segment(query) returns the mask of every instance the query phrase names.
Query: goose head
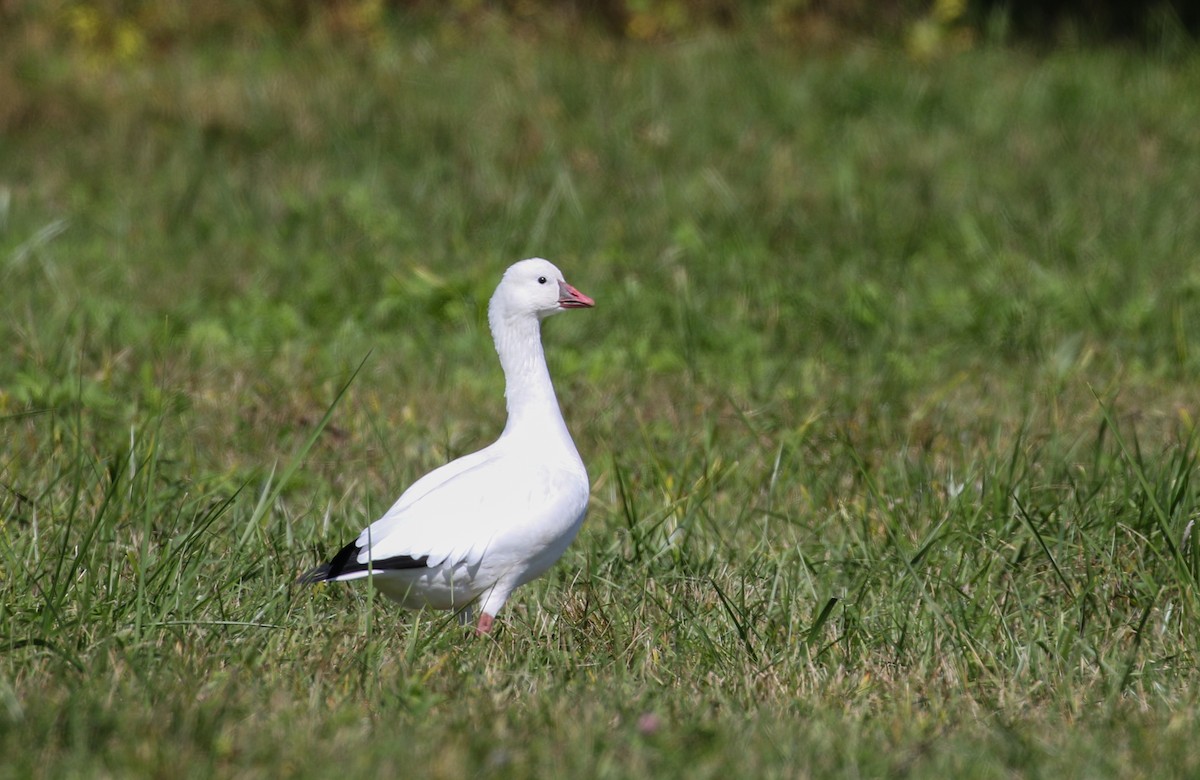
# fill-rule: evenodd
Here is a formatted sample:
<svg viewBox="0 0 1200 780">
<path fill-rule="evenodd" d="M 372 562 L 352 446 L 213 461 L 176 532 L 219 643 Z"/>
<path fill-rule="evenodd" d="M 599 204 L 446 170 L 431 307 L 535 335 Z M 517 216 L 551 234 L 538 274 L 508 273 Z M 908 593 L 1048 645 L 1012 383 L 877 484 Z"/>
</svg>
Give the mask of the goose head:
<svg viewBox="0 0 1200 780">
<path fill-rule="evenodd" d="M 499 315 L 504 319 L 523 316 L 532 316 L 540 320 L 566 309 L 593 307 L 595 301 L 566 282 L 561 271 L 549 261 L 539 258 L 531 258 L 515 263 L 507 269 L 489 304 L 490 312 Z"/>
</svg>

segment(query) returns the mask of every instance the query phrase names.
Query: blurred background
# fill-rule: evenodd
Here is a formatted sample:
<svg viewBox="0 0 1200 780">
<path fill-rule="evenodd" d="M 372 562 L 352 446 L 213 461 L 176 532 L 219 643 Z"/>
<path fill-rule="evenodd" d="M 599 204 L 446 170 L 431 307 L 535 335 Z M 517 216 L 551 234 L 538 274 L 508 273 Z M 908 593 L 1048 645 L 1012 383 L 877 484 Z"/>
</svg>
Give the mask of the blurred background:
<svg viewBox="0 0 1200 780">
<path fill-rule="evenodd" d="M 38 354 L 8 395 L 23 404 L 55 398 L 54 349 L 15 336 L 88 326 L 132 345 L 98 361 L 97 398 L 116 377 L 161 374 L 147 344 L 184 345 L 219 375 L 244 361 L 268 371 L 280 353 L 324 333 L 324 346 L 360 354 L 381 335 L 397 363 L 438 361 L 446 330 L 474 329 L 498 271 L 518 256 L 545 254 L 622 315 L 561 352 L 571 375 L 625 382 L 634 396 L 687 379 L 756 403 L 840 397 L 868 383 L 901 409 L 922 408 L 933 386 L 982 398 L 992 371 L 1021 398 L 1009 370 L 1031 382 L 1130 372 L 1151 382 L 1191 380 L 1200 370 L 1191 334 L 1200 303 L 1197 198 L 1196 6 L 1186 3 L 786 0 L 751 2 L 661 0 L 573 2 L 173 2 L 3 0 L 0 10 L 0 246 L 9 258 L 0 281 L 25 301 L 25 318 L 10 310 L 3 335 Z M 462 375 L 468 369 L 448 359 L 438 371 Z"/>
</svg>

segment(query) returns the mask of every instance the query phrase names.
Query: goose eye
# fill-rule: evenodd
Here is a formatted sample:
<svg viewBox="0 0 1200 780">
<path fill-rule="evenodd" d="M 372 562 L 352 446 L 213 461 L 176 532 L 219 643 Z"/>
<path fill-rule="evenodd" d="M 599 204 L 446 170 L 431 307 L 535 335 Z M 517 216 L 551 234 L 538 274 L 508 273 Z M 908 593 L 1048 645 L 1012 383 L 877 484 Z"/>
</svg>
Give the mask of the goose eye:
<svg viewBox="0 0 1200 780">
<path fill-rule="evenodd" d="M 539 276 L 537 280 L 539 284 L 546 284 L 548 279 L 544 276 Z"/>
</svg>

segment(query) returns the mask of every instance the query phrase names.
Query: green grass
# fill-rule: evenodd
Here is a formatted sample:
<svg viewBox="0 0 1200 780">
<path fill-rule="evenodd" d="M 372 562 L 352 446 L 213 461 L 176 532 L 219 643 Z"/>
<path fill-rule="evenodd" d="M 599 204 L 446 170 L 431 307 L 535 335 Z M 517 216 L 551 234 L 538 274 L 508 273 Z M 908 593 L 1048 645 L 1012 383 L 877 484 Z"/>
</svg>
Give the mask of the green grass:
<svg viewBox="0 0 1200 780">
<path fill-rule="evenodd" d="M 465 776 L 1063 777 L 1190 776 L 1199 772 L 1200 551 L 1196 391 L 1200 362 L 1200 61 L 1107 51 L 1031 55 L 985 48 L 924 68 L 879 48 L 807 56 L 747 37 L 701 38 L 659 48 L 475 31 L 464 41 L 428 28 L 381 37 L 369 50 L 307 42 L 222 51 L 183 47 L 123 69 L 44 52 L 0 148 L 0 775 L 19 776 Z M 493 639 L 473 640 L 443 614 L 401 612 L 361 587 L 297 588 L 294 577 L 332 552 L 424 471 L 488 442 L 503 424 L 502 381 L 483 322 L 486 299 L 506 264 L 533 253 L 553 258 L 598 307 L 551 320 L 544 333 L 561 400 L 594 483 L 589 522 L 560 565 L 512 600 Z"/>
</svg>

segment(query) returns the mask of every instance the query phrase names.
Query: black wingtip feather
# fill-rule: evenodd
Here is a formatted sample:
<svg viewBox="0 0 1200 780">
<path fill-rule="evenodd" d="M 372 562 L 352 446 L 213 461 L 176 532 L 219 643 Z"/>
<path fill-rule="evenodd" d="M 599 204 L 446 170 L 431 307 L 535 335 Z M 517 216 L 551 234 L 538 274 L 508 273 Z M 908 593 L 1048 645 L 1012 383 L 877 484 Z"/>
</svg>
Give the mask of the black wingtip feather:
<svg viewBox="0 0 1200 780">
<path fill-rule="evenodd" d="M 344 574 L 365 571 L 370 568 L 374 571 L 425 568 L 429 557 L 423 556 L 416 558 L 404 555 L 370 561 L 370 565 L 358 562 L 357 557 L 360 550 L 355 541 L 343 546 L 330 562 L 316 567 L 304 573 L 297 581 L 301 584 L 312 584 L 335 579 Z"/>
</svg>

